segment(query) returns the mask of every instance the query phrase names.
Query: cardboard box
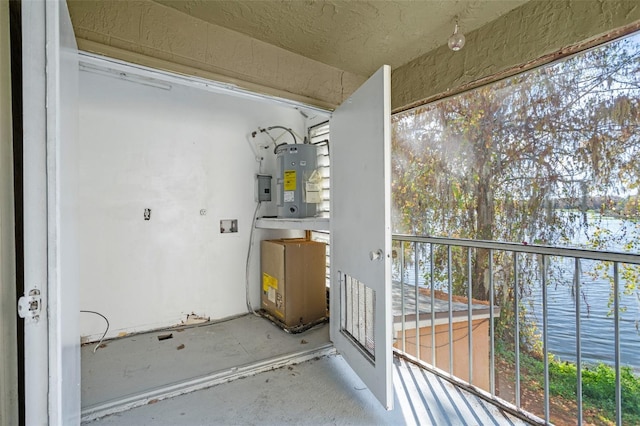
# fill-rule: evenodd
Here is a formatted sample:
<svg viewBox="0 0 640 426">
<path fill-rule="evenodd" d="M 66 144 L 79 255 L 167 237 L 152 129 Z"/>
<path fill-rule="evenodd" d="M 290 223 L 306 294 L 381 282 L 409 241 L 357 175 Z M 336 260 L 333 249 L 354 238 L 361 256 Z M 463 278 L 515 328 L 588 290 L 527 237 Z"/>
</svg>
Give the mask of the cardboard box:
<svg viewBox="0 0 640 426">
<path fill-rule="evenodd" d="M 324 243 L 300 239 L 284 239 L 280 240 L 265 240 L 261 242 L 261 307 L 289 327 L 309 324 L 326 316 L 326 249 Z"/>
</svg>

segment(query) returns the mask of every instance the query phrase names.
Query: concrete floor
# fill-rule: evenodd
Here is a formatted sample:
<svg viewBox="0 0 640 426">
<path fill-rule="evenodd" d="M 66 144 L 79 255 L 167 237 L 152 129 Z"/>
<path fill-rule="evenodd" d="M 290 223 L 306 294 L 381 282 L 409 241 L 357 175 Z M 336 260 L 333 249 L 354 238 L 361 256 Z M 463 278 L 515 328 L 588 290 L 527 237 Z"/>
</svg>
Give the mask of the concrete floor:
<svg viewBox="0 0 640 426">
<path fill-rule="evenodd" d="M 327 327 L 322 327 L 297 335 L 288 335 L 261 318 L 246 316 L 218 325 L 189 329 L 190 336 L 180 334 L 181 342 L 173 339 L 157 341 L 157 335 L 165 332 L 142 336 L 120 343 L 120 339 L 109 343 L 100 361 L 83 352 L 83 375 L 87 370 L 89 377 L 83 376 L 83 397 L 91 398 L 95 408 L 109 399 L 123 403 L 115 411 L 120 410 L 141 394 L 133 408 L 91 421 L 85 414 L 90 410 L 83 399 L 83 424 L 100 425 L 134 425 L 305 424 L 367 424 L 429 424 L 446 425 L 525 424 L 520 420 L 507 415 L 498 408 L 414 365 L 396 358 L 394 368 L 395 410 L 385 411 L 340 355 L 326 355 Z M 150 384 L 162 388 L 158 382 L 179 380 L 177 370 L 191 375 L 210 371 L 234 359 L 252 365 L 265 366 L 263 360 L 252 363 L 251 359 L 287 360 L 266 368 L 250 369 L 233 381 L 223 380 L 204 384 L 199 390 L 166 399 L 149 396 L 144 387 Z M 174 352 L 183 353 L 189 347 L 196 347 L 195 341 L 201 345 L 220 344 L 213 355 L 208 351 L 195 351 L 189 363 L 201 364 L 183 368 L 184 361 L 175 361 Z M 308 356 L 306 361 L 296 363 L 300 358 L 289 358 L 278 355 L 288 351 L 299 351 L 300 346 L 318 348 L 316 355 Z M 133 399 L 116 396 L 118 389 L 132 391 Z M 223 340 L 223 334 L 233 329 L 239 336 Z M 237 367 L 222 371 L 230 380 Z M 98 372 L 99 365 L 112 365 L 111 370 Z M 171 340 L 171 351 L 158 348 Z M 262 339 L 249 342 L 244 339 Z M 176 349 L 184 343 L 184 349 Z M 163 379 L 154 377 L 158 373 Z"/>
<path fill-rule="evenodd" d="M 247 315 L 234 319 L 215 323 L 133 335 L 105 342 L 94 354 L 94 345 L 86 345 L 81 348 L 82 385 L 81 402 L 83 419 L 118 410 L 119 405 L 134 406 L 166 396 L 168 387 L 171 395 L 177 395 L 184 391 L 191 391 L 226 380 L 269 369 L 269 364 L 282 365 L 307 359 L 324 347 L 330 346 L 328 324 L 321 325 L 300 334 L 288 334 L 267 320 L 253 315 Z M 169 335 L 169 339 L 159 340 Z"/>
</svg>

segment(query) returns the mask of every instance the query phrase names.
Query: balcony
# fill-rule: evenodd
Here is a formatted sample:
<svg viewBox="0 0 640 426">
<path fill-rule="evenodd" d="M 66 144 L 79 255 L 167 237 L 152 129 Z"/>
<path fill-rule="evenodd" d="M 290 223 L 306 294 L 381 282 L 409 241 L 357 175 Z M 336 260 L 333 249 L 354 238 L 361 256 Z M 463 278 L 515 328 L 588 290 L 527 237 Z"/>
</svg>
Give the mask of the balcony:
<svg viewBox="0 0 640 426">
<path fill-rule="evenodd" d="M 394 346 L 440 377 L 446 377 L 503 406 L 510 407 L 533 421 L 560 424 L 600 423 L 633 424 L 637 423 L 637 367 L 638 319 L 626 308 L 635 308 L 633 298 L 624 292 L 625 285 L 636 280 L 640 256 L 633 254 L 496 242 L 395 235 L 394 240 Z M 600 316 L 599 337 L 581 329 L 599 315 L 592 291 L 596 283 L 610 282 L 609 310 Z M 602 396 L 594 398 L 595 390 L 604 392 Z"/>
<path fill-rule="evenodd" d="M 82 410 L 83 424 L 100 425 L 296 424 L 509 424 L 520 425 L 526 422 L 492 403 L 425 369 L 399 354 L 394 358 L 395 409 L 386 412 L 329 342 L 328 325 L 322 325 L 300 334 L 287 334 L 264 319 L 249 314 L 228 321 L 129 336 L 109 341 L 94 351 L 95 344 L 82 347 L 83 369 Z"/>
<path fill-rule="evenodd" d="M 582 295 L 592 284 L 590 278 L 596 263 L 611 276 L 611 356 L 607 361 L 612 369 L 613 424 L 628 424 L 625 379 L 628 370 L 623 349 L 626 342 L 620 328 L 628 319 L 620 298 L 629 270 L 640 263 L 640 255 L 506 243 L 395 235 L 393 241 L 393 305 L 395 410 L 386 412 L 331 345 L 326 324 L 297 335 L 286 334 L 262 318 L 248 315 L 227 321 L 170 331 L 172 340 L 159 339 L 168 331 L 130 336 L 109 342 L 96 350 L 91 346 L 83 347 L 83 422 L 100 425 L 139 424 L 247 424 L 262 422 L 284 424 L 356 423 L 361 424 L 577 424 L 593 422 L 598 411 L 585 400 L 585 373 L 595 369 L 582 325 L 589 320 L 588 298 L 577 297 L 564 307 L 574 313 L 566 322 L 576 329 L 572 341 L 562 342 L 571 354 L 553 355 L 554 326 L 548 322 L 558 308 L 554 293 L 559 277 L 568 281 L 575 294 Z M 567 364 L 576 368 L 573 396 L 557 396 L 555 367 Z M 472 284 L 479 278 L 485 284 L 486 294 L 479 294 Z M 531 364 L 533 358 L 542 366 L 537 378 Z"/>
</svg>

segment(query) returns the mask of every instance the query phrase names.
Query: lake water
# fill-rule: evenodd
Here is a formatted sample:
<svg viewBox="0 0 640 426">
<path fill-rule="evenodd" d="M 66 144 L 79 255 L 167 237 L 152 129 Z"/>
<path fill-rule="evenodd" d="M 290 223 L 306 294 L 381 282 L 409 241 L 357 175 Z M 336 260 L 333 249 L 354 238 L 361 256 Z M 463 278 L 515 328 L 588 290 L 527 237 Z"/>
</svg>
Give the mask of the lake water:
<svg viewBox="0 0 640 426">
<path fill-rule="evenodd" d="M 614 346 L 614 318 L 609 303 L 609 298 L 612 293 L 610 281 L 605 278 L 598 278 L 589 273 L 597 262 L 582 260 L 581 289 L 581 345 L 583 362 L 595 364 L 601 362 L 613 365 L 615 353 Z M 560 258 L 551 260 L 550 267 L 565 271 L 558 274 L 560 279 L 547 286 L 548 306 L 548 350 L 561 360 L 576 361 L 576 333 L 575 300 L 572 292 L 573 270 L 573 259 L 564 259 Z M 620 304 L 624 309 L 620 317 L 620 349 L 622 364 L 632 367 L 640 375 L 640 293 L 636 291 L 629 295 L 621 295 Z M 542 333 L 542 308 L 541 285 L 533 287 L 529 300 L 534 308 L 530 314 L 537 323 L 540 334 Z M 614 235 L 625 229 L 635 228 L 636 224 L 618 219 L 607 218 L 602 220 L 601 225 Z M 595 232 L 594 218 L 590 218 L 588 232 L 576 241 L 577 245 L 584 243 Z M 405 272 L 405 283 L 413 284 L 415 275 L 412 269 Z M 611 243 L 606 249 L 613 251 L 624 251 L 621 243 Z M 426 284 L 424 271 L 420 271 L 418 281 L 421 286 Z M 400 279 L 397 268 L 394 272 L 394 279 Z M 625 281 L 621 279 L 620 288 L 624 288 Z M 611 266 L 609 275 L 613 275 Z M 622 276 L 622 265 L 620 271 Z"/>
<path fill-rule="evenodd" d="M 612 293 L 611 282 L 605 278 L 598 278 L 588 273 L 597 262 L 583 260 L 581 264 L 582 269 L 581 280 L 582 291 L 581 306 L 581 342 L 583 362 L 613 364 L 615 355 L 614 344 L 615 339 L 613 309 L 609 305 Z M 564 260 L 567 271 L 561 275 L 560 284 L 547 286 L 548 304 L 548 337 L 549 351 L 562 360 L 575 361 L 576 340 L 575 300 L 572 292 L 571 283 L 573 279 L 573 260 Z M 629 295 L 621 295 L 620 306 L 625 309 L 620 316 L 620 349 L 622 364 L 632 367 L 636 372 L 640 372 L 640 333 L 637 329 L 640 325 L 640 294 L 636 291 Z M 600 225 L 613 234 L 619 233 L 623 227 L 630 229 L 637 226 L 633 223 L 613 218 L 605 218 Z M 532 293 L 534 316 L 541 333 L 542 329 L 541 313 L 542 309 L 541 287 L 537 286 Z M 624 251 L 621 243 L 613 243 L 607 248 L 612 251 Z M 593 219 L 590 219 L 589 234 L 594 232 Z M 624 288 L 625 281 L 621 278 L 620 289 Z M 583 236 L 579 243 L 587 240 L 588 236 Z M 613 277 L 612 266 L 608 272 Z M 563 261 L 558 258 L 555 265 Z M 619 273 L 622 277 L 622 265 Z"/>
<path fill-rule="evenodd" d="M 608 280 L 596 280 L 582 273 L 581 327 L 582 362 L 614 364 L 615 347 L 614 318 L 609 303 L 611 288 Z M 562 360 L 576 361 L 576 331 L 575 302 L 570 285 L 548 285 L 548 350 Z M 620 314 L 620 349 L 622 364 L 630 366 L 640 373 L 640 336 L 637 328 L 640 317 L 640 302 L 636 293 L 621 297 L 621 306 L 627 309 Z M 533 314 L 540 332 L 542 331 L 542 306 L 541 289 L 539 285 L 533 292 L 534 310 Z M 587 261 L 583 261 L 584 267 Z"/>
</svg>

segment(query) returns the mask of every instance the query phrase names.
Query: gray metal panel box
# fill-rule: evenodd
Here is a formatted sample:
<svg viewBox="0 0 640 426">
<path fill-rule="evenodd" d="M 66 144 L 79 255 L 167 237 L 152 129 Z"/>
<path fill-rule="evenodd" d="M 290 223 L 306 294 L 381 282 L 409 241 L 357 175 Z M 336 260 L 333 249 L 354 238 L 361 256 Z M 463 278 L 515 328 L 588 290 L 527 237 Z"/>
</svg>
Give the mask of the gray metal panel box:
<svg viewBox="0 0 640 426">
<path fill-rule="evenodd" d="M 276 180 L 277 190 L 277 195 L 278 217 L 287 218 L 297 218 L 312 217 L 316 215 L 316 203 L 305 203 L 305 183 L 317 167 L 317 146 L 310 144 L 289 144 L 280 146 L 276 149 L 277 159 L 277 176 Z"/>
<path fill-rule="evenodd" d="M 272 175 L 257 175 L 258 189 L 258 201 L 263 202 L 267 202 L 272 200 L 271 187 Z"/>
</svg>

